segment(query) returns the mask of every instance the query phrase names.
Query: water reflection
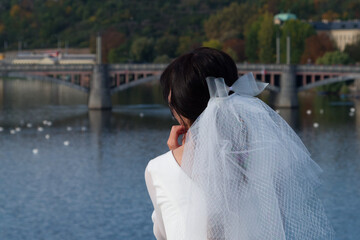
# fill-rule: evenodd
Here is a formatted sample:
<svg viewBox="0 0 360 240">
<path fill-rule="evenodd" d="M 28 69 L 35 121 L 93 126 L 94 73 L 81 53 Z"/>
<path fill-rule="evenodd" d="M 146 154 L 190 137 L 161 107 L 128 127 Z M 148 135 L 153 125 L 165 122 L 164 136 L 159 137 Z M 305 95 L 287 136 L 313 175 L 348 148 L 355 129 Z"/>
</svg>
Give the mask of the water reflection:
<svg viewBox="0 0 360 240">
<path fill-rule="evenodd" d="M 300 123 L 299 112 L 292 109 L 280 109 L 279 112 L 280 116 L 293 128 L 295 132 L 298 132 L 300 129 Z"/>
<path fill-rule="evenodd" d="M 2 110 L 4 103 L 4 98 L 3 100 L 4 96 L 4 80 L 3 82 L 0 78 L 0 110 Z"/>
<path fill-rule="evenodd" d="M 102 170 L 102 163 L 104 160 L 103 150 L 106 146 L 106 140 L 104 144 L 103 138 L 104 138 L 103 132 L 109 130 L 110 126 L 111 116 L 111 111 L 100 111 L 92 110 L 88 112 L 88 116 L 90 128 L 91 132 L 92 132 L 91 137 L 91 148 L 95 155 L 97 160 L 98 166 L 98 171 L 101 172 Z"/>
<path fill-rule="evenodd" d="M 360 99 L 355 101 L 354 100 L 355 114 L 356 124 L 357 128 L 356 128 L 359 133 L 360 129 Z M 359 135 L 360 137 L 360 134 Z"/>
<path fill-rule="evenodd" d="M 89 121 L 90 125 L 90 128 L 93 133 L 100 138 L 103 131 L 107 129 L 108 131 L 111 124 L 111 116 L 112 112 L 108 110 L 106 111 L 91 110 L 89 111 L 88 112 Z"/>
<path fill-rule="evenodd" d="M 2 101 L 0 99 L 0 107 L 3 107 L 16 109 L 40 106 L 42 106 L 46 103 L 52 105 L 66 105 L 87 104 L 87 94 L 71 88 L 65 86 L 41 82 L 41 81 L 32 80 L 16 79 L 9 79 L 0 79 L 0 98 Z"/>
</svg>

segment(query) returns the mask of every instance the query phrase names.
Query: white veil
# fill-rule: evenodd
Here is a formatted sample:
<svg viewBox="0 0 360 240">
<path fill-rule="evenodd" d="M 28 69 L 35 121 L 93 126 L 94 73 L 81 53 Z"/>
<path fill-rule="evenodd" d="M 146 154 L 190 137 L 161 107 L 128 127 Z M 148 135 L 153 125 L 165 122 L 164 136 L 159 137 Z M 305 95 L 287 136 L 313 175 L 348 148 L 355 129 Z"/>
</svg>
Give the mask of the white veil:
<svg viewBox="0 0 360 240">
<path fill-rule="evenodd" d="M 258 240 L 271 239 L 275 240 L 292 239 L 317 239 L 334 239 L 334 233 L 325 214 L 323 207 L 314 190 L 320 181 L 317 176 L 321 171 L 318 165 L 312 160 L 308 151 L 294 131 L 280 116 L 261 100 L 255 97 L 264 90 L 267 84 L 256 82 L 252 74 L 248 74 L 239 78 L 230 88 L 226 86 L 222 78 L 206 78 L 210 94 L 210 99 L 207 107 L 191 127 L 187 134 L 184 152 L 181 167 L 190 178 L 191 185 L 187 186 L 189 198 L 193 200 L 200 190 L 203 197 L 206 210 L 207 240 Z M 185 215 L 186 222 L 182 235 L 186 239 L 198 239 L 192 230 L 196 228 L 196 209 L 189 207 Z M 229 96 L 229 89 L 235 93 Z"/>
</svg>

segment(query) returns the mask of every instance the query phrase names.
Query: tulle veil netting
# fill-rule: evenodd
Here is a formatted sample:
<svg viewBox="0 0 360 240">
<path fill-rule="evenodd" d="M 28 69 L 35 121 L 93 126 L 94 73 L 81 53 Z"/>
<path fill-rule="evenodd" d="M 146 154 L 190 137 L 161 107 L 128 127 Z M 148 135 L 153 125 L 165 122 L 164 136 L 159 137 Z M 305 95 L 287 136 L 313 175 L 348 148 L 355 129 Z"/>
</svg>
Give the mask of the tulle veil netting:
<svg viewBox="0 0 360 240">
<path fill-rule="evenodd" d="M 240 77 L 229 89 L 222 78 L 214 78 L 210 77 L 206 79 L 210 94 L 210 99 L 206 108 L 190 128 L 187 134 L 181 166 L 191 181 L 184 182 L 184 190 L 189 199 L 189 204 L 185 212 L 185 225 L 179 228 L 179 239 L 204 239 L 195 233 L 204 223 L 197 221 L 199 214 L 206 214 L 206 239 L 213 240 L 285 240 L 334 239 L 334 232 L 327 218 L 322 205 L 315 191 L 319 183 L 318 175 L 321 171 L 320 167 L 312 160 L 308 151 L 298 136 L 284 120 L 266 104 L 255 96 L 262 92 L 268 84 L 255 81 L 254 76 L 250 73 Z M 199 202 L 204 207 L 206 211 L 199 211 Z M 235 92 L 229 96 L 229 91 Z"/>
</svg>

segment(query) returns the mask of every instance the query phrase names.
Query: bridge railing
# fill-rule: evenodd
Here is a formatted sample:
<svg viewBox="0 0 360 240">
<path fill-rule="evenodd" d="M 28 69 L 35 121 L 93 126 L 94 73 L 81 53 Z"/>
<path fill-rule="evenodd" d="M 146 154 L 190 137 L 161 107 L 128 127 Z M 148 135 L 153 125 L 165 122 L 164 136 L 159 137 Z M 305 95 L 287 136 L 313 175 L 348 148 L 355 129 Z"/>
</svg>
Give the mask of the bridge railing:
<svg viewBox="0 0 360 240">
<path fill-rule="evenodd" d="M 0 71 L 92 71 L 94 65 L 90 64 L 76 64 L 58 65 L 60 64 L 51 65 L 23 64 L 2 64 L 0 67 Z M 350 72 L 355 73 L 360 73 L 360 66 L 350 66 L 336 65 L 332 66 L 328 65 L 295 65 L 296 72 L 342 72 L 346 73 Z M 111 71 L 123 70 L 132 71 L 161 71 L 165 69 L 168 64 L 147 64 L 109 64 L 107 68 Z M 264 70 L 269 72 L 274 71 L 281 71 L 288 67 L 288 65 L 282 64 L 253 64 L 239 63 L 236 64 L 239 71 L 260 71 Z"/>
<path fill-rule="evenodd" d="M 36 64 L 31 65 L 25 64 L 21 65 L 13 64 L 2 64 L 4 65 L 0 65 L 0 71 L 51 71 L 92 71 L 93 67 L 93 65 L 92 64 L 80 65 L 52 65 L 34 65 Z"/>
<path fill-rule="evenodd" d="M 296 69 L 298 73 L 299 72 L 340 72 L 349 73 L 347 72 L 356 73 L 360 73 L 360 66 L 353 66 L 333 65 L 297 65 Z"/>
<path fill-rule="evenodd" d="M 145 71 L 161 71 L 165 69 L 168 65 L 169 64 L 110 64 L 109 66 L 109 70 L 130 70 L 134 71 L 138 70 Z"/>
</svg>

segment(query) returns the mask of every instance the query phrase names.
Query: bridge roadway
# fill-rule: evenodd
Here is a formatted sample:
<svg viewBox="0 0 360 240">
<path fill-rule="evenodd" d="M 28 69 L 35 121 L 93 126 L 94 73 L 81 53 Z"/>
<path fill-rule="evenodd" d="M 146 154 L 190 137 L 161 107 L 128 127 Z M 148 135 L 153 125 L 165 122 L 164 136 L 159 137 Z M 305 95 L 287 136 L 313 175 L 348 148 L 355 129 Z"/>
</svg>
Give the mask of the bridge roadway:
<svg viewBox="0 0 360 240">
<path fill-rule="evenodd" d="M 102 109 L 102 101 L 108 102 L 111 94 L 151 81 L 158 80 L 163 70 L 166 68 L 167 64 L 120 64 L 98 65 L 24 65 L 4 64 L 0 66 L 0 76 L 21 77 L 29 79 L 36 79 L 66 85 L 82 91 L 90 91 L 89 103 L 92 99 L 91 88 L 98 95 L 95 99 L 103 99 L 94 107 Z M 237 64 L 238 70 L 240 75 L 248 72 L 252 72 L 257 80 L 269 83 L 268 91 L 278 92 L 274 105 L 278 107 L 295 107 L 298 105 L 297 96 L 297 92 L 302 91 L 319 86 L 333 83 L 360 79 L 360 66 L 347 66 L 307 65 L 249 64 Z M 360 89 L 360 84 L 357 84 L 359 91 Z"/>
</svg>

